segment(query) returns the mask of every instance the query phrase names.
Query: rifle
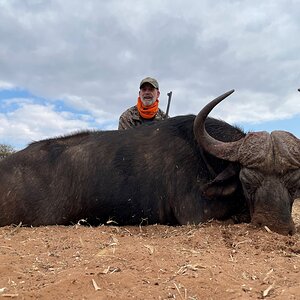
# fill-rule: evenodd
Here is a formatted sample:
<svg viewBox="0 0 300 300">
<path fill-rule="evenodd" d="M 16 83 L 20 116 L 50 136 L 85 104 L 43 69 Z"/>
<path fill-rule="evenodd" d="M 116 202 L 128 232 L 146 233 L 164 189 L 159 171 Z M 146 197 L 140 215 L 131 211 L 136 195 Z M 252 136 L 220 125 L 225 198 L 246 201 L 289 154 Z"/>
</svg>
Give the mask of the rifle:
<svg viewBox="0 0 300 300">
<path fill-rule="evenodd" d="M 168 113 L 169 115 L 169 112 L 170 104 L 172 96 L 172 92 L 171 90 L 168 94 L 167 92 L 168 100 L 166 112 L 167 119 L 169 117 Z"/>
</svg>

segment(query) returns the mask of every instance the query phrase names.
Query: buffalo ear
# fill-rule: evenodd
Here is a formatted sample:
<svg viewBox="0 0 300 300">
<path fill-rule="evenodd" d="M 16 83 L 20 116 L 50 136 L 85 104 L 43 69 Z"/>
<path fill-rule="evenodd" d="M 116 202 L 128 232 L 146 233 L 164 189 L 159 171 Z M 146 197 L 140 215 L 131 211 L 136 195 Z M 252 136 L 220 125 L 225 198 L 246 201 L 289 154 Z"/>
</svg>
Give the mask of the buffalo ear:
<svg viewBox="0 0 300 300">
<path fill-rule="evenodd" d="M 238 186 L 239 179 L 238 176 L 240 168 L 238 165 L 233 164 L 229 164 L 228 166 L 211 181 L 205 185 L 202 189 L 204 195 L 210 198 L 215 197 L 219 197 L 224 196 L 224 197 L 232 195 L 236 190 Z"/>
<path fill-rule="evenodd" d="M 236 190 L 238 185 L 236 182 L 232 182 L 223 184 L 215 183 L 215 182 L 207 185 L 203 190 L 204 195 L 210 198 L 217 197 L 224 197 L 232 195 Z"/>
</svg>

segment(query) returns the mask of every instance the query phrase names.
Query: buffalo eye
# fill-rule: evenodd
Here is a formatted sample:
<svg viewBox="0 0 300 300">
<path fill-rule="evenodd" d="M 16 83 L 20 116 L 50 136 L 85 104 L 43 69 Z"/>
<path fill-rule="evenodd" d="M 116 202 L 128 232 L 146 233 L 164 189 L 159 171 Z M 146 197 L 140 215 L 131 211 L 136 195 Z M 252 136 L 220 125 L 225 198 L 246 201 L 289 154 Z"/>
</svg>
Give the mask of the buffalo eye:
<svg viewBox="0 0 300 300">
<path fill-rule="evenodd" d="M 242 184 L 244 190 L 248 195 L 249 196 L 253 194 L 254 194 L 257 189 L 261 184 L 262 180 L 261 176 L 256 172 L 252 170 L 244 168 L 244 169 L 241 170 L 240 175 L 240 180 Z"/>
</svg>

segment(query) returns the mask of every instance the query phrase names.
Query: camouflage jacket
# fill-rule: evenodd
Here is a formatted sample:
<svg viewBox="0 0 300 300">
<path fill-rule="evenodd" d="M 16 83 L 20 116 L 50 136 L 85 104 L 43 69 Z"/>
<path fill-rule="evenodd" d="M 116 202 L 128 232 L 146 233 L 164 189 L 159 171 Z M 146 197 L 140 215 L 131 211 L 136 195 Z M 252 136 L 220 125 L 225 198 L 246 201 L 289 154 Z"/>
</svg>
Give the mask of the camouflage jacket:
<svg viewBox="0 0 300 300">
<path fill-rule="evenodd" d="M 160 109 L 159 109 L 154 118 L 150 119 L 146 119 L 142 118 L 138 111 L 137 107 L 136 105 L 124 111 L 121 115 L 119 119 L 119 124 L 118 128 L 119 130 L 126 129 L 133 127 L 139 126 L 143 124 L 148 124 L 156 122 L 163 120 L 167 118 L 166 114 Z"/>
</svg>

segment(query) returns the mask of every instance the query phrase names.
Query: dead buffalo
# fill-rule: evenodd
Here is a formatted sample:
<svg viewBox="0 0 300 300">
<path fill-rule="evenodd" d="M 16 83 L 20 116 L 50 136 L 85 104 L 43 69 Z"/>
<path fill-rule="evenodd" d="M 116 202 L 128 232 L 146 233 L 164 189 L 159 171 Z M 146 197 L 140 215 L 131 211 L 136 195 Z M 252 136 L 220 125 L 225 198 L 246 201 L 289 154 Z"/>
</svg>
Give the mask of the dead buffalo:
<svg viewBox="0 0 300 300">
<path fill-rule="evenodd" d="M 251 221 L 255 224 L 268 226 L 272 230 L 285 234 L 292 234 L 295 230 L 291 215 L 292 204 L 295 197 L 300 176 L 299 165 L 299 140 L 287 132 L 275 132 L 270 135 L 264 132 L 244 134 L 241 130 L 222 121 L 206 117 L 211 109 L 232 92 L 228 92 L 211 102 L 196 117 L 192 115 L 175 117 L 149 126 L 143 126 L 123 131 L 104 131 L 84 132 L 68 136 L 40 141 L 33 143 L 23 150 L 11 155 L 0 162 L 0 226 L 15 224 L 32 225 L 71 224 L 83 219 L 93 225 L 110 222 L 121 225 L 158 223 L 171 225 L 180 224 L 197 224 L 212 219 L 243 221 Z"/>
</svg>

